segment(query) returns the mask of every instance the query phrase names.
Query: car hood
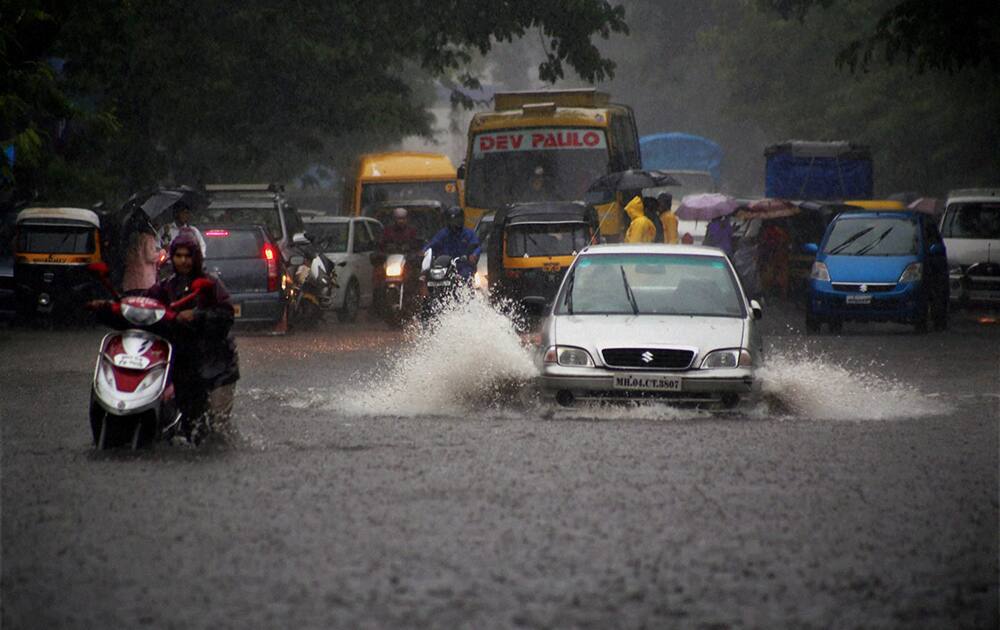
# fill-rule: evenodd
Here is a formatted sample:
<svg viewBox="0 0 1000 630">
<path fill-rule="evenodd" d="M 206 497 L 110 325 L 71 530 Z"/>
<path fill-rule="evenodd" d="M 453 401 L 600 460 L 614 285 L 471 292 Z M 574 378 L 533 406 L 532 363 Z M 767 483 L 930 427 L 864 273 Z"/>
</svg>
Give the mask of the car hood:
<svg viewBox="0 0 1000 630">
<path fill-rule="evenodd" d="M 918 257 L 913 255 L 903 256 L 835 256 L 826 256 L 823 261 L 827 266 L 832 282 L 897 283 L 904 269 L 911 263 L 918 261 Z"/>
<path fill-rule="evenodd" d="M 1000 239 L 981 239 L 945 238 L 944 240 L 949 264 L 966 266 L 989 260 L 1000 261 Z"/>
<path fill-rule="evenodd" d="M 745 320 L 739 317 L 676 316 L 662 315 L 559 315 L 555 320 L 552 329 L 554 341 L 549 342 L 564 345 L 572 345 L 594 350 L 617 347 L 694 347 L 702 357 L 708 351 L 723 348 L 744 347 Z"/>
</svg>

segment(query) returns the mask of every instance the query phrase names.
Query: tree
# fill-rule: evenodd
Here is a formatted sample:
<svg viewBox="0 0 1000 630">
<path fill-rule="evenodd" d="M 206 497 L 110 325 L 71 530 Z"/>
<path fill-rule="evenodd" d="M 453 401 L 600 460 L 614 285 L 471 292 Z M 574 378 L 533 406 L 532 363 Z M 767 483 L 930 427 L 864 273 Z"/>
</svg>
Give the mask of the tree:
<svg viewBox="0 0 1000 630">
<path fill-rule="evenodd" d="M 443 73 L 460 71 L 475 52 L 486 54 L 497 41 L 511 41 L 537 28 L 547 42 L 548 53 L 538 72 L 548 81 L 563 77 L 568 65 L 588 82 L 612 76 L 614 63 L 600 54 L 591 39 L 625 31 L 624 10 L 605 0 L 487 0 L 471 2 L 401 0 L 387 4 L 347 0 L 287 4 L 256 0 L 233 3 L 222 0 L 159 0 L 155 2 L 44 0 L 23 0 L 24 5 L 43 5 L 57 27 L 57 35 L 39 55 L 66 59 L 58 86 L 69 100 L 86 103 L 93 112 L 112 115 L 120 129 L 87 158 L 121 181 L 122 193 L 165 180 L 288 178 L 316 159 L 328 161 L 370 142 L 429 132 L 424 100 L 415 96 L 415 83 Z M 474 86 L 476 77 L 465 73 L 461 81 Z M 351 138 L 354 146 L 338 147 L 340 138 Z M 41 104 L 35 109 L 50 116 L 50 109 Z"/>
</svg>

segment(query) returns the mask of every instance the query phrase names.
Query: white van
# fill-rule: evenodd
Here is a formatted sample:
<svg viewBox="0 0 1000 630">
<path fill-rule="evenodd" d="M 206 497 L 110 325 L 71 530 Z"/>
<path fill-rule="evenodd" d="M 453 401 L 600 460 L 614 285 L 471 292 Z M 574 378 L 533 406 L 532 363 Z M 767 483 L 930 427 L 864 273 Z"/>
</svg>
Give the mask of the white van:
<svg viewBox="0 0 1000 630">
<path fill-rule="evenodd" d="M 946 246 L 949 268 L 951 300 L 961 304 L 982 303 L 1000 304 L 1000 188 L 954 190 L 949 193 L 941 220 L 940 229 Z"/>
</svg>

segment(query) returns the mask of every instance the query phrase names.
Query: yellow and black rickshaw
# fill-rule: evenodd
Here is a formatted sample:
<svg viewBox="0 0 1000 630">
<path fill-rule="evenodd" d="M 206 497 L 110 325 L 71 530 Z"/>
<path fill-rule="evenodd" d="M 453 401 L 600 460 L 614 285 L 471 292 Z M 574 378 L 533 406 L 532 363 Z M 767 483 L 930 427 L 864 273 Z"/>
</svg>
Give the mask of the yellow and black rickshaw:
<svg viewBox="0 0 1000 630">
<path fill-rule="evenodd" d="M 539 202 L 513 205 L 498 210 L 495 215 L 488 250 L 488 274 L 492 299 L 523 307 L 529 314 L 538 314 L 552 301 L 566 271 L 579 251 L 599 238 L 600 227 L 597 213 L 592 206 L 578 202 Z"/>
<path fill-rule="evenodd" d="M 88 264 L 101 261 L 100 222 L 98 215 L 90 210 L 75 208 L 39 208 L 22 209 L 16 220 L 14 246 L 14 279 L 18 314 L 25 319 L 38 315 L 46 316 L 58 313 L 68 314 L 90 296 L 95 284 L 87 268 Z"/>
</svg>

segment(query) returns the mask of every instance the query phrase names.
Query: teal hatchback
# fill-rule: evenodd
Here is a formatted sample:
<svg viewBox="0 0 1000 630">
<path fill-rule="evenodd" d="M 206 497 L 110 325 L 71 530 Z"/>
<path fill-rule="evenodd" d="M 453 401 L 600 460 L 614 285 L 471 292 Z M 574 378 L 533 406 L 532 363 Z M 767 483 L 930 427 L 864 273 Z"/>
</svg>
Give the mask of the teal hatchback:
<svg viewBox="0 0 1000 630">
<path fill-rule="evenodd" d="M 817 255 L 810 274 L 806 326 L 808 333 L 819 332 L 823 323 L 827 324 L 831 332 L 839 332 L 844 321 L 885 321 L 912 324 L 920 333 L 932 325 L 936 329 L 946 329 L 948 321 L 949 281 L 945 246 L 932 217 L 923 213 L 907 211 L 848 211 L 840 214 L 831 222 L 820 245 L 810 244 L 805 246 L 806 251 Z"/>
</svg>

